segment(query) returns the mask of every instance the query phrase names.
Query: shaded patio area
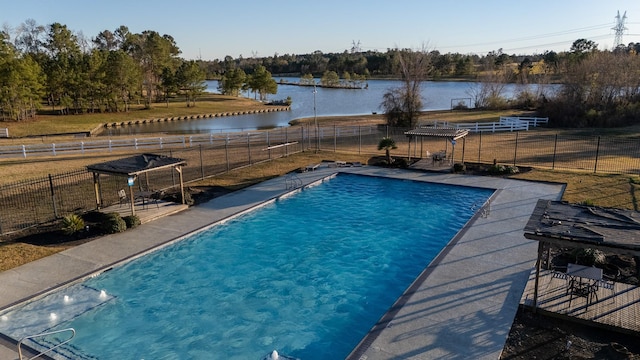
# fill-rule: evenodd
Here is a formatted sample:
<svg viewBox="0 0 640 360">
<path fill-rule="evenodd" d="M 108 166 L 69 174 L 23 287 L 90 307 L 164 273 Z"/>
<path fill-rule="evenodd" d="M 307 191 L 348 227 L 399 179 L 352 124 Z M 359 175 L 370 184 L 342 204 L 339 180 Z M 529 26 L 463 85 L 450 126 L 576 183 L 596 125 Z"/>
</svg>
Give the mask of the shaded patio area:
<svg viewBox="0 0 640 360">
<path fill-rule="evenodd" d="M 142 224 L 170 215 L 180 212 L 184 210 L 188 209 L 188 205 L 168 201 L 158 200 L 157 203 L 151 202 L 146 202 L 143 204 L 142 198 L 133 203 L 135 214 L 139 219 Z M 103 213 L 117 213 L 124 217 L 132 214 L 131 206 L 128 204 L 117 205 L 119 204 L 100 208 L 99 211 Z"/>
<path fill-rule="evenodd" d="M 609 282 L 610 286 L 600 286 L 597 291 L 597 298 L 587 305 L 587 299 L 583 297 L 572 297 L 567 291 L 568 285 L 567 280 L 556 272 L 549 270 L 542 270 L 539 277 L 537 306 L 536 311 L 550 316 L 569 319 L 580 322 L 588 322 L 589 325 L 636 335 L 640 333 L 640 287 L 617 282 Z M 535 287 L 535 270 L 531 274 L 520 302 L 521 305 L 532 309 Z"/>
<path fill-rule="evenodd" d="M 123 178 L 122 185 L 118 190 L 119 204 L 117 211 L 114 206 L 105 205 L 113 212 L 123 213 L 122 206 L 128 203 L 128 212 L 124 215 L 135 215 L 138 209 L 145 210 L 150 209 L 154 206 L 159 210 L 159 205 L 161 201 L 163 190 L 155 188 L 150 184 L 149 174 L 164 169 L 174 169 L 179 175 L 180 198 L 183 206 L 185 204 L 184 185 L 182 173 L 182 167 L 186 164 L 186 160 L 155 154 L 142 154 L 134 156 L 87 166 L 87 170 L 93 173 L 96 204 L 97 209 L 105 213 L 100 177 L 102 175 L 109 175 Z"/>
<path fill-rule="evenodd" d="M 559 201 L 539 200 L 524 230 L 526 239 L 538 241 L 538 252 L 535 270 L 531 273 L 520 303 L 526 308 L 552 316 L 585 323 L 598 327 L 636 335 L 640 333 L 640 287 L 620 282 L 617 277 L 604 277 L 602 272 L 607 263 L 600 260 L 574 257 L 575 264 L 570 262 L 565 268 L 554 267 L 550 258 L 551 248 L 587 250 L 590 254 L 607 254 L 630 255 L 638 261 L 640 254 L 640 213 L 635 211 L 571 204 Z"/>
</svg>

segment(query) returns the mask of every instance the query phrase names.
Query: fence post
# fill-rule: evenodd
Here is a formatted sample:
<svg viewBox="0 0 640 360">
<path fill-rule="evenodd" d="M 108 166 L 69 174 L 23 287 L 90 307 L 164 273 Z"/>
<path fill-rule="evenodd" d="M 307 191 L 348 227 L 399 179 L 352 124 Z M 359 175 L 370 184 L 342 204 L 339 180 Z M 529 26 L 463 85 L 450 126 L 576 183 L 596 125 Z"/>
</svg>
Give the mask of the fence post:
<svg viewBox="0 0 640 360">
<path fill-rule="evenodd" d="M 81 148 L 81 154 L 84 154 L 84 141 L 82 141 L 80 142 Z"/>
<path fill-rule="evenodd" d="M 59 217 L 56 200 L 55 197 L 55 193 L 53 184 L 52 175 L 50 174 L 48 174 L 50 189 L 50 191 L 53 207 L 54 216 L 57 220 Z"/>
<path fill-rule="evenodd" d="M 556 132 L 555 136 L 554 147 L 553 153 L 552 166 L 552 170 L 556 169 L 555 168 L 556 153 L 557 147 L 558 135 Z"/>
<path fill-rule="evenodd" d="M 226 165 L 227 173 L 230 169 L 229 158 L 228 148 L 229 142 L 229 135 L 227 134 L 225 141 L 225 153 Z"/>
<path fill-rule="evenodd" d="M 479 139 L 478 156 L 478 163 L 480 163 L 481 155 L 482 136 L 483 132 L 481 130 L 479 133 L 480 138 Z"/>
<path fill-rule="evenodd" d="M 304 152 L 304 126 L 302 126 L 300 127 L 301 133 L 301 138 L 300 136 L 301 141 L 300 142 L 300 152 Z"/>
<path fill-rule="evenodd" d="M 266 134 L 266 140 L 268 155 L 268 159 L 271 160 L 271 153 L 269 131 L 267 131 Z"/>
<path fill-rule="evenodd" d="M 600 140 L 601 138 L 602 137 L 598 136 L 597 141 L 596 155 L 595 156 L 594 173 L 598 172 L 597 171 L 597 168 L 599 153 Z"/>
<path fill-rule="evenodd" d="M 248 162 L 250 166 L 251 164 L 251 155 L 250 138 L 250 133 L 247 133 L 247 139 L 248 157 Z"/>
<path fill-rule="evenodd" d="M 171 171 L 171 177 L 172 183 L 172 187 L 175 187 L 176 185 L 175 176 L 174 171 Z M 173 157 L 172 152 L 171 148 L 170 150 L 169 148 L 169 157 Z"/>
<path fill-rule="evenodd" d="M 461 162 L 464 166 L 465 147 L 466 145 L 466 136 L 462 138 L 463 142 L 462 147 L 462 155 Z"/>
<path fill-rule="evenodd" d="M 162 151 L 163 147 L 163 138 L 161 137 L 160 136 L 159 141 L 160 148 Z"/>
<path fill-rule="evenodd" d="M 109 154 L 110 153 L 112 152 L 112 140 L 110 139 L 108 143 Z"/>
<path fill-rule="evenodd" d="M 55 143 L 52 143 L 52 150 L 53 156 L 56 156 L 56 148 Z"/>
<path fill-rule="evenodd" d="M 205 177 L 204 167 L 203 162 L 203 157 L 202 144 L 199 145 L 200 164 L 202 179 L 206 178 Z"/>
<path fill-rule="evenodd" d="M 515 167 L 516 165 L 517 154 L 518 142 L 518 137 L 519 131 L 516 131 L 515 143 L 514 152 L 513 166 Z"/>
<path fill-rule="evenodd" d="M 22 145 L 22 150 L 23 158 L 26 158 L 27 157 L 26 146 L 24 145 Z"/>
<path fill-rule="evenodd" d="M 138 143 L 137 138 L 134 138 L 134 147 L 137 151 L 138 147 Z"/>
</svg>

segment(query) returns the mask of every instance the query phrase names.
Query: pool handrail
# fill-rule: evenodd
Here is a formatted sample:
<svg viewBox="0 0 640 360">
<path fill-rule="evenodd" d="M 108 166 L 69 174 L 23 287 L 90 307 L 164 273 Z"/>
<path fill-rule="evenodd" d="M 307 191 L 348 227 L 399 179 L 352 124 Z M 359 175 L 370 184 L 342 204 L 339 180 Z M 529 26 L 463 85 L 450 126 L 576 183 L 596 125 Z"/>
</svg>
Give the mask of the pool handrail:
<svg viewBox="0 0 640 360">
<path fill-rule="evenodd" d="M 34 335 L 26 336 L 20 339 L 17 344 L 18 350 L 19 360 L 23 360 L 22 350 L 21 347 L 24 341 L 30 339 L 51 335 L 64 332 L 71 331 L 71 335 L 70 338 L 44 351 L 39 353 L 33 357 L 29 358 L 28 360 L 34 359 L 46 354 L 59 347 L 71 341 L 75 337 L 76 333 L 75 328 L 67 328 L 65 329 L 57 330 Z"/>
</svg>

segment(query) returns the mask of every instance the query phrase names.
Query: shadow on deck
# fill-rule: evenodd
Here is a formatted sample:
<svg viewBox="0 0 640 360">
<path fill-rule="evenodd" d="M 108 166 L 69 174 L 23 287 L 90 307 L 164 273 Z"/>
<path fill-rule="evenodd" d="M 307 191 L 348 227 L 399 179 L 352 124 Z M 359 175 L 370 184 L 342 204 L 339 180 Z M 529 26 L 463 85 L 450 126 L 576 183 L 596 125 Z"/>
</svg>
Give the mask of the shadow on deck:
<svg viewBox="0 0 640 360">
<path fill-rule="evenodd" d="M 555 276 L 553 271 L 541 270 L 540 274 L 538 292 L 538 306 L 537 311 L 550 316 L 561 318 L 615 331 L 635 335 L 640 335 L 640 287 L 611 281 L 607 286 L 600 286 L 597 291 L 597 296 L 587 305 L 587 298 L 576 296 L 571 298 L 567 291 L 568 284 L 566 279 Z M 535 269 L 531 274 L 520 302 L 526 309 L 533 310 L 533 305 L 535 281 Z"/>
<path fill-rule="evenodd" d="M 185 205 L 173 202 L 158 200 L 157 202 L 153 201 L 146 201 L 143 203 L 140 199 L 134 203 L 135 213 L 143 224 L 157 219 L 166 216 L 174 214 L 187 209 L 189 205 Z M 129 203 L 122 203 L 124 204 L 114 205 L 102 208 L 99 211 L 103 213 L 119 213 L 122 217 L 132 215 L 131 207 Z"/>
<path fill-rule="evenodd" d="M 418 161 L 414 163 L 409 166 L 410 170 L 411 169 L 442 172 L 451 172 L 453 165 L 449 159 L 444 159 L 439 161 L 435 161 L 430 156 L 429 158 L 425 158 Z"/>
</svg>

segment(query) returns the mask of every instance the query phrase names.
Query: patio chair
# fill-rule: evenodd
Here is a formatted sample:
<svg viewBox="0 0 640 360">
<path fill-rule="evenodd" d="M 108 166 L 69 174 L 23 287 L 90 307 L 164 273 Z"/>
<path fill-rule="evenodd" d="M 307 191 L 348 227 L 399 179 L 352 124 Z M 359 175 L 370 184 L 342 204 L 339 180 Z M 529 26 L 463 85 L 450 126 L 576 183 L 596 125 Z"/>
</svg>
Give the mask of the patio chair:
<svg viewBox="0 0 640 360">
<path fill-rule="evenodd" d="M 151 201 L 155 203 L 157 208 L 159 208 L 159 204 L 158 202 L 163 199 L 165 195 L 165 191 L 163 190 L 159 190 L 157 191 L 153 191 L 153 192 L 150 197 Z"/>
<path fill-rule="evenodd" d="M 118 192 L 119 202 L 120 206 L 129 202 L 129 200 L 124 189 L 119 189 Z"/>
</svg>

